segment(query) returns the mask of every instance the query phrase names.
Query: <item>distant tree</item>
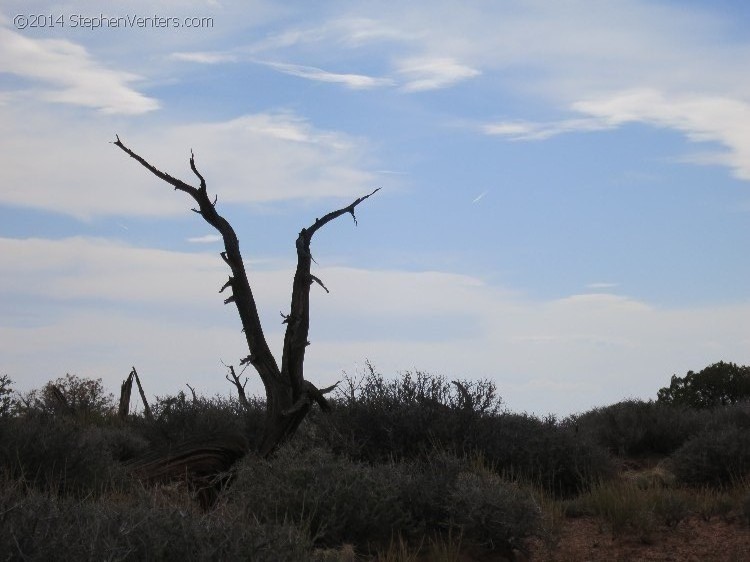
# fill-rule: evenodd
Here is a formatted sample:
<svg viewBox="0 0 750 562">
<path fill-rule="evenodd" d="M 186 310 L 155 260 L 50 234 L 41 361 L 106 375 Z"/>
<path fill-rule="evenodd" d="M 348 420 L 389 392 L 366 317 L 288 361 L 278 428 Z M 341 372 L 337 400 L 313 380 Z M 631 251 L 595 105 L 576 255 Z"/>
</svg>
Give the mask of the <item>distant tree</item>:
<svg viewBox="0 0 750 562">
<path fill-rule="evenodd" d="M 73 415 L 87 417 L 91 415 L 106 415 L 114 411 L 114 396 L 105 390 L 101 379 L 89 379 L 70 374 L 48 382 L 40 389 L 34 390 L 21 397 L 19 401 L 24 405 L 21 410 Z"/>
<path fill-rule="evenodd" d="M 7 374 L 0 376 L 0 418 L 6 417 L 12 414 L 13 403 L 12 395 L 13 393 L 12 386 L 13 382 Z"/>
<path fill-rule="evenodd" d="M 734 404 L 741 401 L 750 399 L 750 367 L 720 361 L 705 368 L 697 373 L 690 371 L 683 377 L 672 376 L 670 386 L 662 388 L 658 391 L 658 402 L 697 408 L 707 408 Z"/>
</svg>

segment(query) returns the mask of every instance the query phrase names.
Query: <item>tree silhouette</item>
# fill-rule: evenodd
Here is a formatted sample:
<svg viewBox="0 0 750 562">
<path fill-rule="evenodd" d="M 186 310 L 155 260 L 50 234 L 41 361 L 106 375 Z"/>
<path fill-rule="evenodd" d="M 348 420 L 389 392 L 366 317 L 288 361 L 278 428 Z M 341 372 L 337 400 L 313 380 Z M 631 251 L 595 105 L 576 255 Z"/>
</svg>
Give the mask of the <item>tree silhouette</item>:
<svg viewBox="0 0 750 562">
<path fill-rule="evenodd" d="M 264 456 L 270 454 L 278 445 L 294 433 L 315 402 L 325 411 L 331 409 L 324 395 L 336 386 L 320 389 L 304 378 L 304 367 L 305 352 L 308 345 L 310 290 L 312 283 L 316 283 L 328 291 L 320 280 L 311 273 L 312 257 L 310 247 L 314 234 L 329 222 L 345 214 L 351 214 L 356 225 L 355 208 L 381 188 L 357 199 L 347 206 L 329 213 L 300 231 L 296 241 L 297 263 L 293 284 L 290 310 L 284 321 L 286 325 L 281 366 L 279 367 L 267 344 L 261 324 L 255 300 L 240 251 L 239 241 L 231 225 L 216 209 L 217 198 L 209 199 L 205 180 L 198 170 L 192 152 L 189 161 L 190 168 L 200 183 L 195 187 L 159 170 L 122 143 L 118 135 L 114 144 L 157 177 L 191 196 L 199 207 L 192 209 L 221 234 L 225 249 L 220 255 L 232 272 L 220 292 L 231 289 L 231 294 L 224 300 L 225 304 L 234 303 L 239 314 L 249 353 L 239 363 L 252 365 L 262 380 L 266 395 L 266 421 L 258 452 Z"/>
<path fill-rule="evenodd" d="M 740 401 L 750 399 L 750 368 L 720 361 L 705 368 L 699 372 L 688 371 L 685 377 L 672 376 L 670 386 L 662 388 L 658 391 L 658 402 L 700 408 L 730 405 Z"/>
</svg>

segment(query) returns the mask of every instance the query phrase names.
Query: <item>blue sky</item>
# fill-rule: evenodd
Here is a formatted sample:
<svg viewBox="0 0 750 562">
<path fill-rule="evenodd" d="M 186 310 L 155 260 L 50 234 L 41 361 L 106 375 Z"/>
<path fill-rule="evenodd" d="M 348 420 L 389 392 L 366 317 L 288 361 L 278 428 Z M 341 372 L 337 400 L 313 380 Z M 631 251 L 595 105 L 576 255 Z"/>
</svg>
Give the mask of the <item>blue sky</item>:
<svg viewBox="0 0 750 562">
<path fill-rule="evenodd" d="M 239 236 L 271 347 L 280 352 L 283 326 L 279 314 L 289 307 L 296 232 L 320 216 L 375 188 L 383 189 L 359 208 L 357 228 L 345 217 L 326 227 L 313 241 L 316 273 L 332 292 L 314 291 L 306 377 L 322 385 L 362 371 L 367 358 L 386 375 L 412 369 L 467 379 L 492 378 L 510 410 L 567 415 L 630 397 L 651 398 L 672 376 L 722 360 L 750 365 L 750 267 L 747 252 L 750 227 L 750 12 L 745 1 L 665 1 L 340 2 L 130 1 L 103 10 L 100 2 L 3 1 L 0 13 L 0 368 L 26 390 L 69 372 L 102 379 L 113 392 L 135 364 L 150 394 L 175 393 L 189 383 L 206 394 L 230 393 L 221 361 L 235 364 L 246 354 L 235 311 L 216 293 L 227 275 L 215 233 L 192 212 L 186 195 L 171 190 L 110 144 L 115 135 L 162 170 L 192 182 L 187 158 L 194 149 L 199 168 Z M 186 18 L 211 18 L 203 27 L 174 28 Z M 117 26 L 83 27 L 103 16 L 117 18 Z M 259 380 L 248 372 L 252 391 L 261 392 Z"/>
</svg>

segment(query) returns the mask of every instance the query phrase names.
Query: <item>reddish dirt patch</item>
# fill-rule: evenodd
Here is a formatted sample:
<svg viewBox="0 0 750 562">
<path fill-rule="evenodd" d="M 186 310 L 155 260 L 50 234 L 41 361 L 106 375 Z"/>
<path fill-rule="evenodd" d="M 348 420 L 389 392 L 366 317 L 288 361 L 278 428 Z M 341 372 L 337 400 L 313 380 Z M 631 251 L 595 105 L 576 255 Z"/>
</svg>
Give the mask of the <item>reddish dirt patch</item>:
<svg viewBox="0 0 750 562">
<path fill-rule="evenodd" d="M 529 560 L 563 562 L 608 561 L 617 562 L 623 561 L 726 562 L 741 562 L 750 561 L 750 527 L 738 522 L 728 523 L 719 519 L 707 521 L 695 517 L 684 520 L 674 528 L 659 528 L 642 539 L 636 535 L 625 535 L 613 538 L 607 530 L 601 530 L 599 522 L 593 518 L 568 519 L 563 522 L 559 543 L 551 552 L 539 541 L 533 542 Z"/>
</svg>

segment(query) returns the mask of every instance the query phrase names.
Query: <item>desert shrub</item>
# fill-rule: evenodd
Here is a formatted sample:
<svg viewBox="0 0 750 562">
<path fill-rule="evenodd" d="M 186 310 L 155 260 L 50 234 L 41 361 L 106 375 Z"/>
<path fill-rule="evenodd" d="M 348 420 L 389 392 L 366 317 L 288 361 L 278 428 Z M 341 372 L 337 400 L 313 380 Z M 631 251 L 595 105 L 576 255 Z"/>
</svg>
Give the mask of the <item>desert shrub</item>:
<svg viewBox="0 0 750 562">
<path fill-rule="evenodd" d="M 460 472 L 447 496 L 447 510 L 451 527 L 458 528 L 463 543 L 493 551 L 500 551 L 512 556 L 513 550 L 524 550 L 523 541 L 536 530 L 539 520 L 539 510 L 529 495 L 523 492 L 515 485 L 501 481 L 497 474 L 487 471 Z"/>
<path fill-rule="evenodd" d="M 243 460 L 237 470 L 235 481 L 227 492 L 227 501 L 233 506 L 244 506 L 249 515 L 264 523 L 287 521 L 308 525 L 313 536 L 319 544 L 333 546 L 346 542 L 364 545 L 387 545 L 392 536 L 400 532 L 407 534 L 415 527 L 415 522 L 400 498 L 401 482 L 404 477 L 394 464 L 386 464 L 376 468 L 362 463 L 350 461 L 318 447 L 303 447 L 297 442 L 284 445 L 270 461 L 249 457 Z"/>
<path fill-rule="evenodd" d="M 217 396 L 210 398 L 201 397 L 189 398 L 182 391 L 178 395 L 158 397 L 152 407 L 153 421 L 140 416 L 131 418 L 130 423 L 137 432 L 155 446 L 160 446 L 188 440 L 198 440 L 216 435 L 243 435 L 252 437 L 260 434 L 264 413 L 263 404 L 251 401 L 251 409 L 247 410 L 236 398 L 228 398 Z"/>
<path fill-rule="evenodd" d="M 442 376 L 434 376 L 419 372 L 405 372 L 399 378 L 388 380 L 368 363 L 368 373 L 358 380 L 347 378 L 343 389 L 334 397 L 336 406 L 332 415 L 321 418 L 322 430 L 328 443 L 338 451 L 369 461 L 379 461 L 414 458 L 431 449 L 434 442 L 461 451 L 471 431 L 472 422 L 476 419 L 499 412 L 501 401 L 496 395 L 494 383 L 487 381 L 472 382 L 462 381 L 450 382 Z M 463 390 L 470 396 L 468 404 Z"/>
<path fill-rule="evenodd" d="M 671 456 L 671 468 L 678 480 L 686 484 L 722 486 L 743 478 L 750 474 L 750 429 L 733 426 L 716 429 L 708 429 L 688 441 Z"/>
<path fill-rule="evenodd" d="M 317 544 L 333 547 L 349 542 L 371 552 L 390 547 L 394 540 L 412 541 L 420 545 L 425 536 L 447 538 L 459 536 L 481 549 L 509 550 L 520 546 L 523 539 L 535 531 L 538 511 L 532 500 L 512 484 L 503 482 L 498 475 L 484 469 L 479 470 L 468 461 L 459 459 L 443 451 L 436 451 L 418 460 L 372 464 L 349 460 L 319 446 L 309 448 L 298 441 L 282 446 L 272 459 L 245 458 L 238 467 L 233 485 L 225 491 L 225 500 L 230 509 L 246 509 L 246 517 L 253 517 L 262 523 L 287 521 L 306 526 Z"/>
<path fill-rule="evenodd" d="M 602 447 L 552 418 L 542 420 L 532 415 L 506 413 L 480 420 L 472 434 L 472 449 L 482 454 L 487 463 L 503 474 L 537 485 L 556 496 L 570 496 L 588 488 L 595 482 L 608 479 L 613 473 L 613 466 L 610 458 Z"/>
<path fill-rule="evenodd" d="M 65 376 L 48 382 L 40 389 L 33 390 L 20 397 L 17 403 L 19 413 L 26 415 L 49 415 L 53 414 L 66 415 L 89 423 L 107 421 L 114 413 L 114 396 L 105 390 L 101 378 L 97 379 L 82 378 L 75 375 L 67 374 Z"/>
<path fill-rule="evenodd" d="M 661 388 L 658 392 L 658 398 L 659 402 L 696 408 L 708 408 L 733 404 L 750 399 L 750 367 L 720 361 L 705 368 L 697 373 L 690 371 L 683 377 L 672 376 L 669 387 Z"/>
<path fill-rule="evenodd" d="M 397 464 L 398 468 L 407 476 L 402 481 L 400 496 L 418 523 L 419 534 L 429 534 L 445 530 L 445 526 L 449 519 L 449 510 L 447 500 L 448 494 L 454 485 L 462 471 L 470 470 L 470 465 L 465 459 L 460 459 L 445 451 L 434 449 L 431 453 L 418 460 L 406 461 Z"/>
<path fill-rule="evenodd" d="M 668 455 L 701 430 L 710 418 L 710 412 L 701 412 L 685 407 L 673 406 L 652 401 L 627 400 L 608 406 L 594 409 L 583 414 L 567 419 L 566 423 L 576 428 L 580 434 L 587 436 L 614 454 L 624 456 Z"/>
<path fill-rule="evenodd" d="M 81 424 L 76 420 L 43 416 L 25 416 L 5 420 L 0 426 L 0 470 L 8 477 L 21 480 L 30 486 L 44 490 L 80 495 L 103 491 L 122 479 L 122 470 L 118 461 L 134 455 L 144 447 L 144 442 L 126 429 Z"/>
<path fill-rule="evenodd" d="M 704 412 L 707 414 L 706 429 L 716 430 L 728 427 L 736 427 L 746 429 L 750 429 L 750 402 L 749 401 L 738 402 L 729 406 L 718 408 Z"/>
<path fill-rule="evenodd" d="M 442 377 L 420 373 L 406 373 L 394 380 L 387 380 L 368 365 L 369 373 L 360 381 L 347 381 L 346 389 L 339 394 L 334 412 L 329 416 L 316 417 L 322 439 L 337 452 L 368 462 L 383 462 L 389 459 L 406 460 L 424 458 L 436 446 L 458 456 L 470 456 L 481 453 L 487 461 L 499 471 L 542 484 L 556 493 L 572 494 L 587 486 L 589 482 L 606 476 L 612 468 L 605 452 L 593 442 L 576 436 L 574 432 L 550 419 L 546 420 L 523 414 L 510 414 L 501 411 L 501 400 L 496 396 L 494 384 L 489 381 L 451 383 Z M 469 408 L 461 387 L 471 396 Z"/>
<path fill-rule="evenodd" d="M 33 491 L 25 493 L 20 485 L 6 482 L 0 491 L 0 550 L 7 559 L 39 561 L 70 560 L 172 560 L 182 562 L 197 560 L 251 560 L 265 562 L 293 562 L 310 559 L 311 545 L 304 531 L 285 524 L 260 525 L 252 519 L 243 519 L 240 512 L 203 514 L 178 507 L 152 505 L 148 497 L 125 503 L 112 502 L 106 499 L 78 501 L 71 498 L 56 497 Z"/>
</svg>

